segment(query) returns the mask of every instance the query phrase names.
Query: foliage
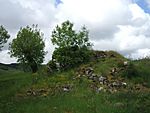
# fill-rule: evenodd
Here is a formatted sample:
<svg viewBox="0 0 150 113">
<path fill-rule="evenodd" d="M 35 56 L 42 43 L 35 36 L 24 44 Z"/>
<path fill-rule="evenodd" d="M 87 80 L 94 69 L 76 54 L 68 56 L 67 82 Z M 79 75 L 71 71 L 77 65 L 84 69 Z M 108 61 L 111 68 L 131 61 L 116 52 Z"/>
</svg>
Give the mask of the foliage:
<svg viewBox="0 0 150 113">
<path fill-rule="evenodd" d="M 54 51 L 53 55 L 53 59 L 54 59 L 58 60 L 56 61 L 59 62 L 60 69 L 66 69 L 71 68 L 75 66 L 77 66 L 88 61 L 89 61 L 91 55 L 91 51 L 90 51 L 85 47 L 79 48 L 76 46 L 72 46 L 74 47 L 69 47 L 59 48 Z"/>
<path fill-rule="evenodd" d="M 70 22 L 70 21 L 67 21 L 63 22 L 61 26 L 59 26 L 57 25 L 55 30 L 52 33 L 52 39 L 51 39 L 53 44 L 56 45 L 61 48 L 66 47 L 74 46 L 83 47 L 83 46 L 90 47 L 91 45 L 91 43 L 89 43 L 88 33 L 88 29 L 87 31 L 86 27 L 82 27 L 81 29 L 82 30 L 78 32 L 80 33 L 76 33 L 75 29 L 74 31 L 73 28 L 73 23 Z"/>
<path fill-rule="evenodd" d="M 43 39 L 43 34 L 41 33 L 39 29 L 37 29 L 37 25 L 33 25 L 32 28 L 28 26 L 24 28 L 21 28 L 17 35 L 17 38 L 15 39 L 13 39 L 12 43 L 10 45 L 10 52 L 11 56 L 15 57 L 19 60 L 17 61 L 20 62 L 24 64 L 25 65 L 27 64 L 32 70 L 32 72 L 36 72 L 38 68 L 38 64 L 42 63 L 43 61 L 44 56 L 45 54 L 44 49 L 45 45 L 43 40 L 42 37 Z"/>
<path fill-rule="evenodd" d="M 3 44 L 7 42 L 7 41 L 10 37 L 10 35 L 9 35 L 7 30 L 1 25 L 0 28 L 0 51 L 3 46 Z"/>
<path fill-rule="evenodd" d="M 71 22 L 67 21 L 64 21 L 61 26 L 58 26 L 58 24 L 52 33 L 52 38 L 51 40 L 53 44 L 57 46 L 55 49 L 55 50 L 52 57 L 56 62 L 60 64 L 61 69 L 66 69 L 70 67 L 70 68 L 82 63 L 83 63 L 89 60 L 90 58 L 90 51 L 91 43 L 89 42 L 88 31 L 86 28 L 87 27 L 82 27 L 80 31 L 78 32 L 76 32 L 73 28 L 73 24 Z"/>
</svg>

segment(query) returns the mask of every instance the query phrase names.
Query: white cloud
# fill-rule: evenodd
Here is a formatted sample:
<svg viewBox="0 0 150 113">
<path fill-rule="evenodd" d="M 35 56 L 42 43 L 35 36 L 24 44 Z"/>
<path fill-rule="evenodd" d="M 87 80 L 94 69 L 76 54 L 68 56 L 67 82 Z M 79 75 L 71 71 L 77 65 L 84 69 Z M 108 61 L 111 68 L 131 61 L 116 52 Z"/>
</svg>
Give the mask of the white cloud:
<svg viewBox="0 0 150 113">
<path fill-rule="evenodd" d="M 125 55 L 129 54 L 140 49 L 146 48 L 150 48 L 150 43 L 149 45 L 150 39 L 150 15 L 145 13 L 143 9 L 142 9 L 136 4 L 130 0 L 99 0 L 100 1 L 94 0 L 81 0 L 83 1 L 77 0 L 61 0 L 64 2 L 58 8 L 62 11 L 58 13 L 56 17 L 61 21 L 68 19 L 74 22 L 76 26 L 82 26 L 80 25 L 84 24 L 89 28 L 90 32 L 91 40 L 93 40 L 94 46 L 95 44 L 94 49 L 110 50 L 111 49 L 118 51 L 119 51 Z"/>
<path fill-rule="evenodd" d="M 60 0 L 64 3 L 58 5 L 56 9 L 55 4 L 55 0 L 12 0 L 14 1 L 8 0 L 2 0 L 0 3 L 0 24 L 5 25 L 12 34 L 12 38 L 14 38 L 17 30 L 22 26 L 30 25 L 34 23 L 38 23 L 41 29 L 45 35 L 46 49 L 49 53 L 46 56 L 46 63 L 50 58 L 54 48 L 50 41 L 50 34 L 55 25 L 60 23 L 66 20 L 71 20 L 74 24 L 76 29 L 79 29 L 82 25 L 86 25 L 90 32 L 90 40 L 96 45 L 92 48 L 99 50 L 115 50 L 120 52 L 126 56 L 129 55 L 134 55 L 131 53 L 136 53 L 137 51 L 142 50 L 146 48 L 150 48 L 150 43 L 149 45 L 150 39 L 150 15 L 146 13 L 132 0 Z M 6 56 L 4 52 L 0 52 L 0 56 Z M 0 62 L 7 62 L 6 59 L 0 59 Z M 134 54 L 137 58 L 140 54 Z M 6 58 L 10 59 L 7 56 Z"/>
<path fill-rule="evenodd" d="M 127 56 L 129 58 L 134 59 L 139 59 L 147 57 L 150 57 L 150 49 L 149 48 L 145 48 L 143 49 L 139 49 Z M 138 55 L 138 58 L 137 57 Z"/>
<path fill-rule="evenodd" d="M 14 58 L 10 58 L 10 55 L 7 53 L 10 51 L 6 50 L 3 50 L 5 51 L 1 51 L 0 54 L 0 62 L 3 63 L 9 64 L 11 61 L 11 63 L 15 63 L 16 61 L 16 59 Z"/>
<path fill-rule="evenodd" d="M 27 25 L 38 24 L 41 29 L 42 33 L 43 31 L 45 35 L 44 34 L 46 45 L 46 46 L 45 50 L 49 52 L 46 56 L 46 57 L 45 61 L 47 62 L 52 57 L 50 57 L 54 48 L 50 42 L 50 33 L 52 28 L 56 22 L 54 22 L 58 20 L 54 16 L 57 10 L 56 9 L 54 5 L 55 0 L 48 1 L 50 0 L 44 0 L 46 1 L 40 0 L 0 0 L 0 24 L 4 25 L 6 29 L 7 29 L 11 36 L 11 37 L 7 44 L 6 43 L 3 49 L 5 51 L 1 51 L 0 53 L 0 57 L 3 56 L 3 58 L 0 58 L 0 62 L 6 63 L 10 62 L 14 62 L 17 60 L 14 58 L 10 58 L 10 56 L 6 51 L 8 49 L 9 43 L 12 39 L 16 37 L 17 32 L 19 31 L 20 27 L 24 27 Z"/>
<path fill-rule="evenodd" d="M 90 37 L 93 39 L 99 39 L 104 38 L 102 39 L 109 38 L 113 38 L 113 34 L 119 30 L 117 26 L 117 25 L 121 25 L 128 24 L 130 21 L 131 16 L 132 18 L 131 12 L 128 5 L 131 3 L 129 0 L 88 0 L 89 1 L 85 0 L 62 0 L 63 2 L 64 3 L 59 6 L 59 9 L 60 11 L 56 16 L 61 22 L 67 19 L 71 20 L 72 21 L 78 26 L 80 26 L 84 24 L 88 27 L 92 36 Z"/>
</svg>

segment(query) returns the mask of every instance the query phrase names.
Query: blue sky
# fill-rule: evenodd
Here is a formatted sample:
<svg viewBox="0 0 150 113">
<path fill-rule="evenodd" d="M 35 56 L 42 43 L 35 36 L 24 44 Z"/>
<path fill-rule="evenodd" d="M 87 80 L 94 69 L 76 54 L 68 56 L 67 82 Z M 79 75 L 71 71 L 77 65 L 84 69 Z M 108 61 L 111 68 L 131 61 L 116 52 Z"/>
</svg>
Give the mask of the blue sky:
<svg viewBox="0 0 150 113">
<path fill-rule="evenodd" d="M 62 3 L 62 1 L 60 0 L 54 0 L 56 1 L 55 4 L 56 8 L 58 4 Z"/>
<path fill-rule="evenodd" d="M 146 13 L 150 13 L 150 9 L 147 2 L 145 1 L 147 0 L 137 0 L 136 2 Z"/>
</svg>

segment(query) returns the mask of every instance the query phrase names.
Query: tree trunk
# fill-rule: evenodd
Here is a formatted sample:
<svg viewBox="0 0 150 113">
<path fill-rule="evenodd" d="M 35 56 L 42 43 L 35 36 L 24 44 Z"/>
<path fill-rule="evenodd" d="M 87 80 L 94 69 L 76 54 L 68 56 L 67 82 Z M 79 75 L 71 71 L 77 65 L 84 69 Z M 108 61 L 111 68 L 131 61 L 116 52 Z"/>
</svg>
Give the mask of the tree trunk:
<svg viewBox="0 0 150 113">
<path fill-rule="evenodd" d="M 32 73 L 36 73 L 38 69 L 38 67 L 36 63 L 32 63 L 30 66 L 32 70 Z"/>
</svg>

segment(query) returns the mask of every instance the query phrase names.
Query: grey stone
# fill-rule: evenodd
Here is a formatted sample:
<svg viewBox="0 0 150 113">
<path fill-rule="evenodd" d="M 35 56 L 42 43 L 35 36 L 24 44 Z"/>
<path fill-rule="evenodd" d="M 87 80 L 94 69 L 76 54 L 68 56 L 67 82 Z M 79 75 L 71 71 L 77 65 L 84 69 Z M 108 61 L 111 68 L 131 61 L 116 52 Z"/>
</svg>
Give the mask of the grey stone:
<svg viewBox="0 0 150 113">
<path fill-rule="evenodd" d="M 91 76 L 94 72 L 93 68 L 89 67 L 87 69 L 86 67 L 85 73 L 87 76 Z"/>
<path fill-rule="evenodd" d="M 100 76 L 98 79 L 98 80 L 100 83 L 101 84 L 105 84 L 107 80 L 107 78 L 106 77 Z"/>
<path fill-rule="evenodd" d="M 124 66 L 126 66 L 128 65 L 128 61 L 124 61 L 123 65 L 124 63 Z"/>
<path fill-rule="evenodd" d="M 63 90 L 65 92 L 69 92 L 69 89 L 64 87 Z"/>
</svg>

